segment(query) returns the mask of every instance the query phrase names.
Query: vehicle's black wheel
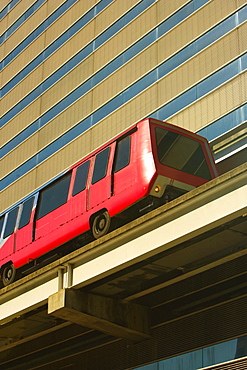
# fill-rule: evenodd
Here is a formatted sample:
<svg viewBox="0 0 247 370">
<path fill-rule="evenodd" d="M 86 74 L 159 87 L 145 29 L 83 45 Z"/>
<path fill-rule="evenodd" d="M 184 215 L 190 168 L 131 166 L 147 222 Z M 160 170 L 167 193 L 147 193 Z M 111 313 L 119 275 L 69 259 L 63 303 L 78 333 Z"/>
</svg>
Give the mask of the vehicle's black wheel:
<svg viewBox="0 0 247 370">
<path fill-rule="evenodd" d="M 16 276 L 16 270 L 13 264 L 8 264 L 3 267 L 2 278 L 2 282 L 5 287 L 11 284 L 15 280 Z"/>
<path fill-rule="evenodd" d="M 91 228 L 92 232 L 94 238 L 97 239 L 104 235 L 108 232 L 110 227 L 111 219 L 108 212 L 106 211 L 103 212 L 95 216 L 93 219 Z"/>
</svg>

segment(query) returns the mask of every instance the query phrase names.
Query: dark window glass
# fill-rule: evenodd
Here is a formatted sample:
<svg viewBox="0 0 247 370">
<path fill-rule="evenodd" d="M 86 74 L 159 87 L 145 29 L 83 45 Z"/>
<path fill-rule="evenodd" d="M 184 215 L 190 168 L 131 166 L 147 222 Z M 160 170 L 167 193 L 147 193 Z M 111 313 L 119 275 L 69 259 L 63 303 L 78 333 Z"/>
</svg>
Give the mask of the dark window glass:
<svg viewBox="0 0 247 370">
<path fill-rule="evenodd" d="M 53 183 L 41 191 L 40 194 L 39 203 L 38 208 L 37 219 L 39 219 L 62 205 L 66 203 L 68 195 L 69 185 L 70 183 L 71 173 L 69 173 L 64 176 Z"/>
<path fill-rule="evenodd" d="M 18 207 L 8 213 L 6 226 L 5 227 L 3 238 L 5 238 L 13 233 L 15 228 L 17 215 L 18 211 Z"/>
<path fill-rule="evenodd" d="M 76 173 L 74 185 L 72 196 L 73 194 L 73 196 L 84 190 L 86 186 L 86 184 L 88 173 L 89 165 L 90 161 L 88 161 L 84 163 L 77 168 Z"/>
<path fill-rule="evenodd" d="M 24 202 L 22 210 L 19 224 L 18 229 L 20 229 L 25 226 L 29 223 L 32 210 L 34 201 L 34 197 L 32 197 Z"/>
<path fill-rule="evenodd" d="M 161 163 L 166 166 L 171 167 L 196 176 L 207 179 L 211 179 L 211 175 L 200 143 L 192 139 L 174 132 L 166 130 L 162 128 L 156 127 L 156 140 L 157 144 L 158 158 Z"/>
<path fill-rule="evenodd" d="M 128 136 L 123 139 L 117 142 L 115 157 L 114 169 L 114 173 L 120 170 L 128 165 L 130 160 L 130 136 Z"/>
<path fill-rule="evenodd" d="M 4 215 L 0 217 L 0 237 L 1 235 L 2 230 L 4 219 L 5 215 L 4 217 Z"/>
<path fill-rule="evenodd" d="M 95 161 L 93 176 L 92 180 L 92 184 L 93 184 L 104 178 L 106 176 L 108 160 L 109 155 L 110 151 L 110 148 L 108 147 L 97 155 Z"/>
</svg>

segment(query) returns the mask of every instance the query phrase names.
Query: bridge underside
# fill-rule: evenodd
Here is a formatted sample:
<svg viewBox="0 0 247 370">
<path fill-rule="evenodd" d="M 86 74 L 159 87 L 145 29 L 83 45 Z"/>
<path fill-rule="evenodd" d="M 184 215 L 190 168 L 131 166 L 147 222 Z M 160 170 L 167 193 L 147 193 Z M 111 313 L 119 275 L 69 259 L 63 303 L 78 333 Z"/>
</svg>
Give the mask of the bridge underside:
<svg viewBox="0 0 247 370">
<path fill-rule="evenodd" d="M 247 266 L 247 252 L 246 165 L 236 169 L 115 231 L 101 239 L 79 249 L 2 290 L 0 298 L 0 359 L 1 369 L 25 369 L 29 368 L 50 369 L 124 369 L 138 366 L 227 340 L 243 336 L 247 334 L 246 304 Z"/>
</svg>

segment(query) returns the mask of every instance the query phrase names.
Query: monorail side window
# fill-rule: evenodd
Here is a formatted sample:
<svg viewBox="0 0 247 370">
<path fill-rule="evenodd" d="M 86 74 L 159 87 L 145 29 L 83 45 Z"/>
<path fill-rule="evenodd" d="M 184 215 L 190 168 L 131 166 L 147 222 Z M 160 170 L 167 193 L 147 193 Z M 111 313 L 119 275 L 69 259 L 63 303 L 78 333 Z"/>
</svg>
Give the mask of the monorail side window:
<svg viewBox="0 0 247 370">
<path fill-rule="evenodd" d="M 39 219 L 46 215 L 67 202 L 68 192 L 70 183 L 71 173 L 68 173 L 45 188 L 40 192 L 39 202 L 38 206 L 37 219 Z"/>
<path fill-rule="evenodd" d="M 122 169 L 128 165 L 130 161 L 130 144 L 131 138 L 132 137 L 128 136 L 117 142 L 115 157 L 114 167 L 113 172 L 115 173 Z"/>
<path fill-rule="evenodd" d="M 1 237 L 2 230 L 4 219 L 4 215 L 0 217 L 0 235 Z"/>
<path fill-rule="evenodd" d="M 105 177 L 106 176 L 108 161 L 110 151 L 110 147 L 108 147 L 101 152 L 96 155 L 95 163 L 94 168 L 93 176 L 92 180 L 92 184 L 94 184 Z"/>
<path fill-rule="evenodd" d="M 158 127 L 156 127 L 156 137 L 158 156 L 160 163 L 164 165 L 187 173 L 196 176 L 206 179 L 210 180 L 211 178 L 210 172 L 200 143 L 196 141 L 191 138 L 181 135 L 178 133 L 171 131 Z"/>
<path fill-rule="evenodd" d="M 31 197 L 23 203 L 23 205 L 20 220 L 19 224 L 18 229 L 20 229 L 25 226 L 29 223 L 32 210 L 34 201 L 34 197 Z"/>
<path fill-rule="evenodd" d="M 16 207 L 8 213 L 7 220 L 3 236 L 3 238 L 5 238 L 12 234 L 14 231 L 16 223 L 17 216 L 19 207 Z"/>
<path fill-rule="evenodd" d="M 86 188 L 86 184 L 88 173 L 88 172 L 90 161 L 87 161 L 79 166 L 76 171 L 76 173 L 73 190 L 72 194 L 73 196 L 84 190 Z"/>
</svg>

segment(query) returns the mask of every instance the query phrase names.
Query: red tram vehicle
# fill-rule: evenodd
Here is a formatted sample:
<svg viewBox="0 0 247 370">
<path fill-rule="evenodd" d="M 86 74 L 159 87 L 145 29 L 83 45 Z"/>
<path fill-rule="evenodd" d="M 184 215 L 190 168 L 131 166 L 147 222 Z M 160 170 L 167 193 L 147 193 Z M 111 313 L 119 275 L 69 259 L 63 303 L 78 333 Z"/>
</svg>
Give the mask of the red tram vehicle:
<svg viewBox="0 0 247 370">
<path fill-rule="evenodd" d="M 108 233 L 112 218 L 128 216 L 128 212 L 134 213 L 147 208 L 154 204 L 162 204 L 170 195 L 170 199 L 201 185 L 218 175 L 209 144 L 205 138 L 174 125 L 153 119 L 147 118 L 131 127 L 80 161 L 58 178 L 4 214 L 0 218 L 0 254 L 1 280 L 5 287 L 16 279 L 16 270 L 44 255 L 89 230 L 96 239 Z"/>
</svg>

